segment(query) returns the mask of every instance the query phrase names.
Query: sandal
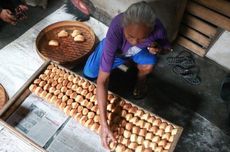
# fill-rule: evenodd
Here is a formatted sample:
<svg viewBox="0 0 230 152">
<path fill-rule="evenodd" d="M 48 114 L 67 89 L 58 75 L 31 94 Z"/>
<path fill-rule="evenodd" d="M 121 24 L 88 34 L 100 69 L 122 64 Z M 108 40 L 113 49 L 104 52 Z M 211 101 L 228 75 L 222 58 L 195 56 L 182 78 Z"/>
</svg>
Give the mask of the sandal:
<svg viewBox="0 0 230 152">
<path fill-rule="evenodd" d="M 201 82 L 201 78 L 198 76 L 199 70 L 197 67 L 194 67 L 190 69 L 187 69 L 180 66 L 174 66 L 173 68 L 173 72 L 181 76 L 181 78 L 182 78 L 188 83 L 191 85 L 199 85 Z"/>
<path fill-rule="evenodd" d="M 145 98 L 146 94 L 147 96 L 147 91 L 148 89 L 146 85 L 145 85 L 141 87 L 136 85 L 133 91 L 133 98 L 137 100 L 139 100 Z"/>
<path fill-rule="evenodd" d="M 180 52 L 176 57 L 168 57 L 167 60 L 168 64 L 171 65 L 179 65 L 185 68 L 187 68 L 191 67 L 195 65 L 195 62 L 192 56 L 192 54 L 186 51 L 184 51 Z"/>
</svg>

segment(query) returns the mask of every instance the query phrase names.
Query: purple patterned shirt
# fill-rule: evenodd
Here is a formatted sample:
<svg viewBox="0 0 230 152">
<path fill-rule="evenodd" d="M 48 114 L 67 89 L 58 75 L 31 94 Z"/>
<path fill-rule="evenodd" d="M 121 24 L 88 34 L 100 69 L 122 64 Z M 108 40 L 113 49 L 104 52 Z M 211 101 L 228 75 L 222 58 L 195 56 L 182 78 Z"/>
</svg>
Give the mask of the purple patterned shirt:
<svg viewBox="0 0 230 152">
<path fill-rule="evenodd" d="M 116 52 L 117 50 L 121 50 L 121 54 L 126 54 L 128 50 L 132 47 L 133 47 L 126 39 L 124 33 L 124 29 L 122 25 L 122 18 L 123 14 L 122 13 L 118 15 L 112 20 L 112 21 L 107 32 L 106 37 L 104 43 L 102 56 L 100 64 L 100 68 L 105 72 L 109 72 L 111 71 L 115 56 L 116 56 Z M 142 42 L 136 45 L 136 47 L 141 49 L 146 48 L 152 44 L 152 42 L 158 41 L 157 42 L 161 48 L 166 49 L 172 48 L 167 38 L 166 30 L 162 24 L 159 19 L 156 19 L 153 32 L 152 32 L 148 38 L 147 38 Z"/>
</svg>

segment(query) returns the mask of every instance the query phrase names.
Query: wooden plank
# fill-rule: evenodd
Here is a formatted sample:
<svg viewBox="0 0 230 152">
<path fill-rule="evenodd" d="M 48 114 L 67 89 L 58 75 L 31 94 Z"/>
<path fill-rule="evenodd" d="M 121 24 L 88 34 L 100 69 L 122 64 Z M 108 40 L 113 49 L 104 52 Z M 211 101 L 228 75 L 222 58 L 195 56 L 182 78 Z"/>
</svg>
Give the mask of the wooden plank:
<svg viewBox="0 0 230 152">
<path fill-rule="evenodd" d="M 217 29 L 217 28 L 209 24 L 208 24 L 201 20 L 191 15 L 186 14 L 184 17 L 183 21 L 182 22 L 188 26 L 200 32 L 209 37 L 214 37 L 216 35 Z"/>
<path fill-rule="evenodd" d="M 205 6 L 218 12 L 229 17 L 230 17 L 230 1 L 222 0 L 193 0 L 196 2 Z"/>
<path fill-rule="evenodd" d="M 29 86 L 34 80 L 45 68 L 46 67 L 47 67 L 50 62 L 51 61 L 48 61 L 44 63 L 31 77 L 17 93 L 10 99 L 0 112 L 0 118 L 5 119 L 9 116 L 10 116 L 11 112 L 12 114 L 15 109 L 15 106 L 18 107 L 30 93 L 30 91 L 28 91 L 28 88 Z M 14 105 L 14 106 L 11 105 L 15 104 Z M 16 101 L 16 105 L 15 103 Z"/>
<path fill-rule="evenodd" d="M 194 30 L 193 29 L 186 26 L 182 25 L 180 29 L 180 33 L 184 36 L 196 42 L 202 46 L 206 48 L 209 46 L 211 40 L 205 36 Z"/>
<path fill-rule="evenodd" d="M 217 26 L 226 30 L 230 31 L 230 18 L 228 18 L 222 15 L 211 10 L 200 5 L 190 1 L 187 6 L 187 11 L 195 16 L 199 17 L 200 18 Z"/>
<path fill-rule="evenodd" d="M 191 51 L 202 57 L 204 57 L 204 56 L 206 53 L 205 49 L 201 48 L 198 44 L 196 44 L 193 42 L 181 36 L 179 36 L 178 40 L 177 38 L 177 43 L 182 46 Z"/>
</svg>

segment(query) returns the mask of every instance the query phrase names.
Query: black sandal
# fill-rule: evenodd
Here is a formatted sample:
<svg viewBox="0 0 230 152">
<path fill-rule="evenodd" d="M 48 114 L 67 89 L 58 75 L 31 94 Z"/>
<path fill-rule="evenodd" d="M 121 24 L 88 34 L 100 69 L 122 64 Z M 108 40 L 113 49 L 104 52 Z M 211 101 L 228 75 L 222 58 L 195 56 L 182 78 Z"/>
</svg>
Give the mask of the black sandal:
<svg viewBox="0 0 230 152">
<path fill-rule="evenodd" d="M 195 65 L 195 62 L 193 58 L 192 54 L 186 51 L 182 51 L 175 57 L 168 57 L 167 60 L 168 64 L 171 65 L 179 65 L 185 68 L 189 68 Z"/>
</svg>

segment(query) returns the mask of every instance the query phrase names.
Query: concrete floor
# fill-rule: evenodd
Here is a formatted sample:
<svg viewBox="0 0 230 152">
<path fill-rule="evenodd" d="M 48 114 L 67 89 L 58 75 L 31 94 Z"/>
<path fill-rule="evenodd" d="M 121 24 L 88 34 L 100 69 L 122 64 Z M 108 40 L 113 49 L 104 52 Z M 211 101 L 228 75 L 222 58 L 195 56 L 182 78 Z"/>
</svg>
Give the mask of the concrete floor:
<svg viewBox="0 0 230 152">
<path fill-rule="evenodd" d="M 175 150 L 177 152 L 230 152 L 230 128 L 227 124 L 227 112 L 225 104 L 221 100 L 219 96 L 220 83 L 227 73 L 225 69 L 206 58 L 201 58 L 195 55 L 196 63 L 200 68 L 200 76 L 203 82 L 198 86 L 191 86 L 172 72 L 172 68 L 166 63 L 166 58 L 169 56 L 173 56 L 184 49 L 179 46 L 174 46 L 174 52 L 161 56 L 158 63 L 155 68 L 154 72 L 150 75 L 148 84 L 149 86 L 149 91 L 147 97 L 142 100 L 133 100 L 131 95 L 133 86 L 135 82 L 135 78 L 136 70 L 132 68 L 127 72 L 125 73 L 119 70 L 114 70 L 111 76 L 110 89 L 114 92 L 142 107 L 157 114 L 166 119 L 174 123 L 183 127 L 184 131 Z M 7 25 L 0 27 L 0 48 L 2 48 L 6 45 L 14 40 L 43 18 L 61 6 L 64 0 L 49 0 L 48 9 L 44 10 L 40 8 L 30 8 L 29 17 L 25 22 L 20 23 L 15 26 Z M 80 73 L 82 72 L 83 64 L 77 66 L 73 71 Z"/>
</svg>

